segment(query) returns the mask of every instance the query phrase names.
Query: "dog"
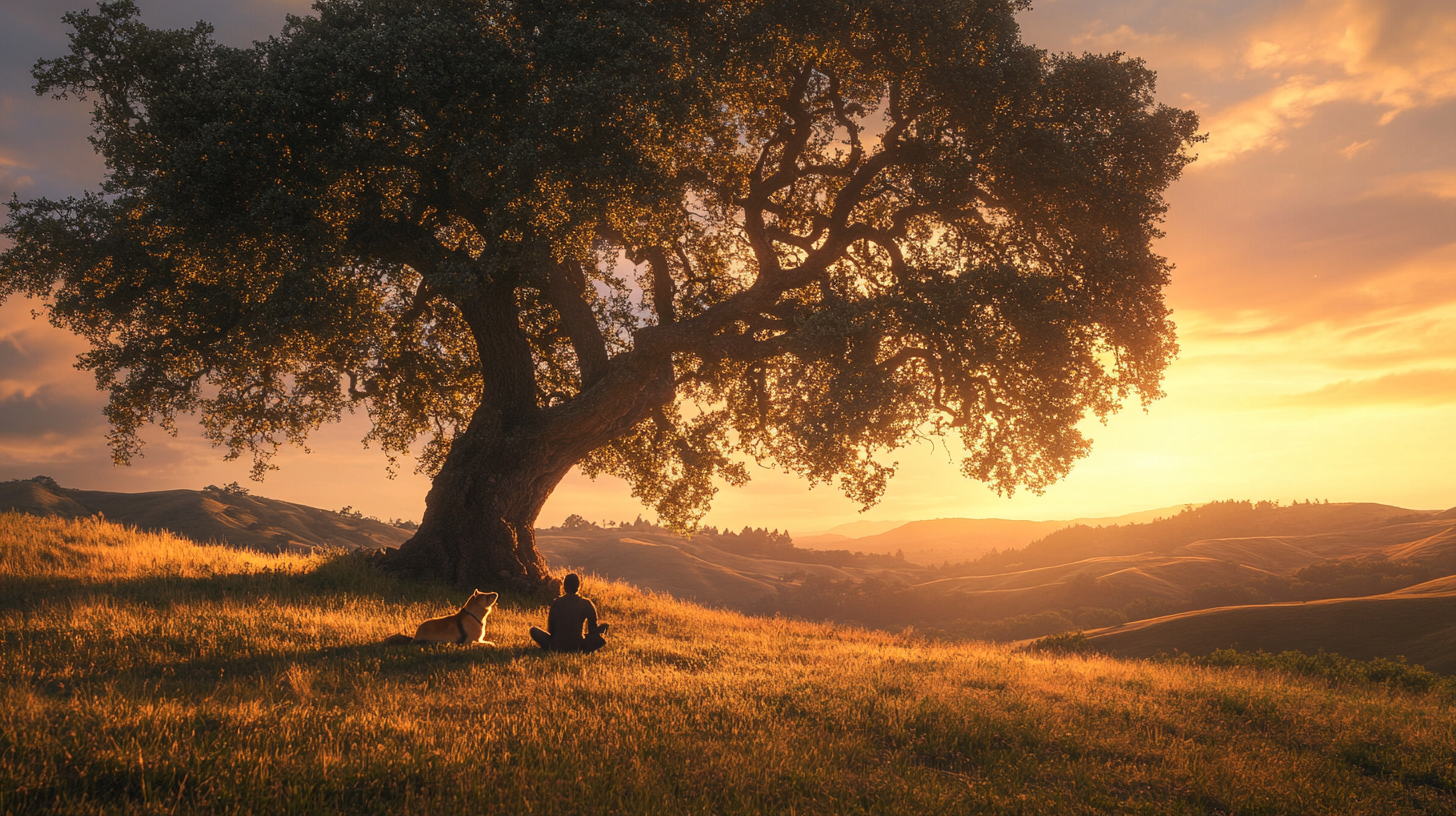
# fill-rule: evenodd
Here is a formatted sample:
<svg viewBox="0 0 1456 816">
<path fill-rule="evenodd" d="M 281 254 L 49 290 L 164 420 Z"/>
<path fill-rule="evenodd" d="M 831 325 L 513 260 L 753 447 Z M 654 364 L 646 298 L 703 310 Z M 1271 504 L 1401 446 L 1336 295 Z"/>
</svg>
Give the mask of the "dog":
<svg viewBox="0 0 1456 816">
<path fill-rule="evenodd" d="M 494 642 L 484 640 L 485 621 L 498 600 L 498 593 L 475 590 L 460 610 L 453 614 L 426 620 L 419 625 L 413 637 L 400 633 L 386 638 L 380 645 L 394 645 L 442 643 L 495 646 Z"/>
</svg>

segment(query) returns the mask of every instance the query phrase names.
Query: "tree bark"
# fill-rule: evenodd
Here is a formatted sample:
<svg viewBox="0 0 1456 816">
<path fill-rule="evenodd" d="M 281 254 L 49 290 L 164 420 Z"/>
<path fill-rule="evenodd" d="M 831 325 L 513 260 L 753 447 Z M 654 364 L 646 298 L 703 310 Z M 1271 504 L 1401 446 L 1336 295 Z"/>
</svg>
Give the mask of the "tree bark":
<svg viewBox="0 0 1456 816">
<path fill-rule="evenodd" d="M 541 508 L 559 482 L 587 453 L 627 432 L 656 408 L 672 402 L 674 392 L 670 365 L 664 360 L 649 363 L 640 358 L 620 361 L 602 381 L 566 405 L 539 410 L 530 421 L 503 424 L 500 410 L 482 404 L 466 431 L 456 439 L 427 496 L 424 516 L 417 534 L 383 559 L 381 566 L 390 572 L 418 580 L 442 580 L 461 589 L 509 590 L 554 595 L 559 582 L 535 547 L 534 525 Z"/>
<path fill-rule="evenodd" d="M 397 551 L 387 555 L 383 565 L 388 571 L 419 580 L 440 580 L 462 589 L 539 591 L 552 582 L 550 569 L 535 547 L 534 524 L 542 505 L 573 463 L 551 453 L 551 444 L 535 435 L 500 436 L 480 426 L 494 423 L 478 413 L 468 430 L 456 440 L 427 497 L 425 513 L 419 531 Z"/>
</svg>

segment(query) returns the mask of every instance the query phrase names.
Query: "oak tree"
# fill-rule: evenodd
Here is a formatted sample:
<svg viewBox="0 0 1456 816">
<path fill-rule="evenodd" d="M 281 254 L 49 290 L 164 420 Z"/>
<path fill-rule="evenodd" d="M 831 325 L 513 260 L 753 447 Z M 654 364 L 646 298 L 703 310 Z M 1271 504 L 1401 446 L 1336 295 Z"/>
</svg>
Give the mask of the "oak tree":
<svg viewBox="0 0 1456 816">
<path fill-rule="evenodd" d="M 1089 451 L 1078 422 L 1107 415 L 1128 399 L 1154 400 L 1177 345 L 1162 294 L 1172 267 L 1152 250 L 1169 187 L 1198 141 L 1196 116 L 1155 102 L 1153 72 L 1127 56 L 1050 54 L 1021 42 L 1012 0 L 321 0 L 313 17 L 290 17 L 279 35 L 245 49 L 216 44 L 207 25 L 175 31 L 146 28 L 132 0 L 112 0 L 70 15 L 71 52 L 35 66 L 36 92 L 90 99 L 106 173 L 98 191 L 63 200 L 12 201 L 4 232 L 14 243 L 0 258 L 0 294 L 45 298 L 51 320 L 91 341 L 80 361 L 110 393 L 111 446 L 120 463 L 139 453 L 139 430 L 193 413 L 230 458 L 250 453 L 260 477 L 276 449 L 355 409 L 373 420 L 366 440 L 395 458 L 411 452 L 434 478 L 418 533 L 385 563 L 402 572 L 471 585 L 549 581 L 532 529 L 542 504 L 569 469 L 620 476 L 667 523 L 690 528 L 704 513 L 719 481 L 744 484 L 752 460 L 839 486 L 857 502 L 876 502 L 894 469 L 885 454 L 921 435 L 954 435 L 966 451 L 963 474 L 1003 490 L 1045 488 Z"/>
</svg>

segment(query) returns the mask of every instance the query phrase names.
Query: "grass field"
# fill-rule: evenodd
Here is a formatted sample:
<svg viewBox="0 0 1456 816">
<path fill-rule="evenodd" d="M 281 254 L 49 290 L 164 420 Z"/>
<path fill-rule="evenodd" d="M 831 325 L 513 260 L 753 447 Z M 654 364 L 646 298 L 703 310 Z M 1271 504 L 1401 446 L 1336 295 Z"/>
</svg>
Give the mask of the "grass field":
<svg viewBox="0 0 1456 816">
<path fill-rule="evenodd" d="M 1421 693 L 1369 682 L 1342 683 L 1263 670 L 1026 653 L 976 643 L 928 645 L 915 637 L 715 612 L 591 579 L 583 587 L 613 625 L 610 647 L 595 656 L 547 655 L 528 647 L 527 626 L 545 619 L 540 604 L 506 596 L 486 627 L 498 648 L 378 647 L 370 642 L 456 607 L 465 593 L 386 580 L 352 556 L 262 556 L 131 531 L 106 522 L 0 515 L 0 813 L 502 813 L 787 814 L 924 813 L 1371 814 L 1456 812 L 1456 714 L 1448 686 Z"/>
</svg>

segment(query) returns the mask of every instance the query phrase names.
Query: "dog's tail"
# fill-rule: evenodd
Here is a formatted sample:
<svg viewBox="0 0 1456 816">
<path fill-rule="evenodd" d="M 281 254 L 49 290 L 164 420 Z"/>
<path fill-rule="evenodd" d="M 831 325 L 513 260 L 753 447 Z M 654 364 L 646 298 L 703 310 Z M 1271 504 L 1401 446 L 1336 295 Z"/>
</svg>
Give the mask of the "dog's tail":
<svg viewBox="0 0 1456 816">
<path fill-rule="evenodd" d="M 381 640 L 378 645 L 390 646 L 401 645 L 408 645 L 413 642 L 413 637 L 402 633 L 398 633 Z"/>
</svg>

